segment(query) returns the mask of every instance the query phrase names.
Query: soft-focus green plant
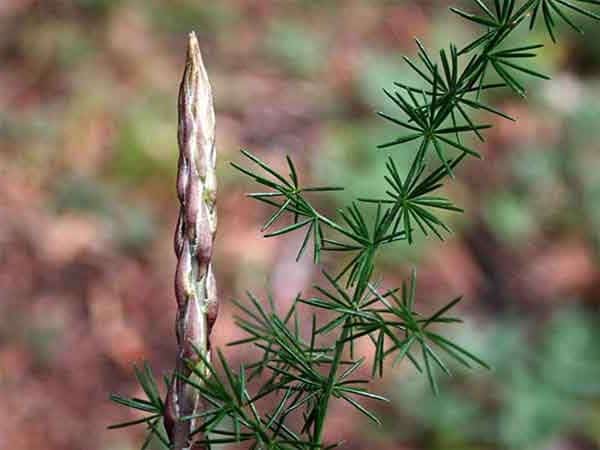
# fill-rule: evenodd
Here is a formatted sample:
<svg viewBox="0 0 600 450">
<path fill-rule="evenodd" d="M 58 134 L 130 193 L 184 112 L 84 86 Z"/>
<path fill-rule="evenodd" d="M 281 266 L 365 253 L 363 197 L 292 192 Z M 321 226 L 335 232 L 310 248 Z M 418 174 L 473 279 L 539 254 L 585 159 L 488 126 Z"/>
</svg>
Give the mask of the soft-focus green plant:
<svg viewBox="0 0 600 450">
<path fill-rule="evenodd" d="M 594 402 L 600 394 L 598 379 L 600 372 L 599 353 L 594 343 L 600 338 L 597 321 L 582 311 L 566 310 L 557 312 L 534 337 L 527 321 L 505 316 L 485 330 L 469 330 L 468 338 L 478 342 L 478 350 L 484 353 L 495 369 L 493 374 L 482 373 L 468 378 L 458 377 L 444 384 L 441 395 L 434 399 L 417 383 L 399 379 L 391 395 L 393 407 L 401 417 L 407 416 L 410 426 L 403 430 L 391 429 L 389 433 L 406 438 L 412 436 L 417 440 L 422 448 L 432 449 L 443 448 L 437 444 L 453 442 L 456 448 L 473 449 L 478 448 L 529 449 L 548 448 L 554 439 L 566 434 L 580 436 L 591 441 L 598 438 L 588 431 L 596 428 L 585 425 L 598 420 L 594 415 Z"/>
<path fill-rule="evenodd" d="M 215 444 L 247 442 L 255 449 L 301 449 L 332 448 L 338 445 L 323 442 L 330 403 L 337 399 L 353 407 L 378 424 L 379 418 L 362 404 L 360 399 L 387 400 L 364 387 L 368 380 L 355 377 L 365 360 L 355 354 L 356 341 L 366 336 L 374 346 L 372 376 L 382 376 L 386 368 L 405 359 L 426 376 L 433 392 L 438 393 L 437 371 L 450 374 L 446 358 L 466 367 L 487 366 L 486 362 L 442 335 L 438 328 L 461 322 L 449 312 L 461 299 L 455 298 L 431 315 L 416 313 L 416 273 L 398 288 L 386 289 L 375 276 L 375 259 L 382 248 L 402 240 L 412 245 L 417 234 L 432 235 L 442 239 L 450 230 L 441 213 L 463 211 L 439 192 L 459 165 L 469 157 L 480 157 L 471 138 L 482 140 L 489 124 L 479 122 L 480 113 L 494 114 L 508 120 L 515 120 L 482 100 L 482 93 L 507 87 L 524 98 L 526 89 L 522 77 L 548 78 L 528 65 L 542 45 L 534 43 L 507 45 L 507 38 L 524 23 L 543 24 L 554 41 L 556 23 L 561 20 L 577 29 L 569 14 L 574 13 L 597 17 L 581 5 L 600 5 L 592 0 L 496 0 L 489 2 L 473 0 L 474 12 L 451 8 L 460 17 L 482 27 L 480 36 L 461 48 L 452 43 L 435 56 L 417 39 L 418 60 L 404 59 L 420 81 L 415 85 L 397 81 L 394 90 L 383 90 L 397 111 L 379 115 L 399 128 L 395 137 L 379 145 L 380 150 L 404 148 L 409 142 L 417 148 L 407 171 L 403 174 L 392 155 L 388 157 L 384 178 L 389 187 L 383 195 L 362 196 L 333 218 L 318 209 L 312 197 L 341 189 L 337 187 L 306 186 L 291 159 L 287 157 L 287 173 L 282 173 L 247 151 L 241 152 L 250 165 L 231 164 L 262 187 L 248 196 L 275 209 L 262 228 L 266 237 L 277 237 L 301 230 L 304 237 L 297 253 L 298 260 L 311 248 L 314 262 L 320 264 L 323 253 L 330 252 L 349 259 L 338 268 L 323 268 L 325 283 L 315 286 L 315 296 L 298 295 L 288 311 L 279 311 L 271 298 L 269 308 L 249 292 L 249 304 L 236 302 L 240 312 L 237 322 L 248 336 L 232 345 L 252 344 L 262 352 L 258 360 L 235 370 L 222 353 L 218 352 L 219 372 L 203 348 L 189 361 L 187 375 L 177 371 L 175 381 L 187 383 L 202 399 L 206 408 L 201 413 L 177 418 L 197 424 L 190 436 L 199 436 L 191 448 L 207 448 Z M 137 373 L 148 399 L 130 399 L 114 396 L 115 401 L 149 414 L 142 422 L 168 446 L 166 439 L 158 430 L 166 411 L 148 369 Z M 302 326 L 298 311 L 300 303 L 313 308 L 311 326 Z M 273 399 L 274 407 L 263 410 L 265 397 Z"/>
</svg>

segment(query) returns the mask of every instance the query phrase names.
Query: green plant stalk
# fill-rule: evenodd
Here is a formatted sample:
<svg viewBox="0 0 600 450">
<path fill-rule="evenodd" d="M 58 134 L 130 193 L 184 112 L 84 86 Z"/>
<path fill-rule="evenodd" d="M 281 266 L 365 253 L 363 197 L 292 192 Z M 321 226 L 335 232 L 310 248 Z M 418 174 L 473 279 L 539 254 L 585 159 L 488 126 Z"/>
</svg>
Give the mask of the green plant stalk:
<svg viewBox="0 0 600 450">
<path fill-rule="evenodd" d="M 178 129 L 179 158 L 177 181 L 177 194 L 181 205 L 174 243 L 177 260 L 175 279 L 175 289 L 177 304 L 176 331 L 178 350 L 176 361 L 176 374 L 187 377 L 194 375 L 190 364 L 197 368 L 204 365 L 203 360 L 195 352 L 200 351 L 207 362 L 210 357 L 210 333 L 216 318 L 218 307 L 216 285 L 212 267 L 213 244 L 217 225 L 216 206 L 216 177 L 215 118 L 211 88 L 195 34 L 189 34 L 186 65 L 180 87 L 178 105 L 179 122 Z M 170 384 L 166 399 L 165 426 L 174 450 L 203 449 L 205 445 L 193 444 L 190 435 L 197 426 L 197 420 L 182 420 L 183 417 L 196 415 L 203 409 L 197 390 L 176 376 Z"/>
<path fill-rule="evenodd" d="M 323 445 L 323 433 L 329 404 L 332 398 L 332 392 L 336 382 L 341 363 L 346 341 L 349 335 L 351 322 L 348 317 L 344 322 L 336 342 L 335 351 L 328 375 L 329 382 L 320 400 L 319 415 L 315 422 L 313 439 L 317 449 Z M 355 288 L 354 299 L 360 299 L 367 289 L 368 280 L 359 280 Z M 372 261 L 373 255 L 370 258 Z"/>
<path fill-rule="evenodd" d="M 332 397 L 332 392 L 340 365 L 345 345 L 345 340 L 348 336 L 349 328 L 348 329 L 349 320 L 346 320 L 340 335 L 339 339 L 336 340 L 336 348 L 333 361 L 330 367 L 328 378 L 329 382 L 320 400 L 319 414 L 315 422 L 314 431 L 314 442 L 316 448 L 321 448 L 323 441 L 323 435 L 326 417 L 330 401 Z"/>
</svg>

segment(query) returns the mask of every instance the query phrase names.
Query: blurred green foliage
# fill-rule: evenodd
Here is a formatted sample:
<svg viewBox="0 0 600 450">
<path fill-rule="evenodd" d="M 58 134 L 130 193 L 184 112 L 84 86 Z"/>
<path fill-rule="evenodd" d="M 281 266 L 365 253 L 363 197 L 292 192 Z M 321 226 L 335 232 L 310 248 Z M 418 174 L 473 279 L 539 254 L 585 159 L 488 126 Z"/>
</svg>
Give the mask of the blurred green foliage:
<svg viewBox="0 0 600 450">
<path fill-rule="evenodd" d="M 519 196 L 506 192 L 501 192 L 487 199 L 484 212 L 485 218 L 492 228 L 494 232 L 508 244 L 517 245 L 524 242 L 531 234 L 535 227 L 536 223 L 535 216 L 529 207 L 520 200 Z"/>
<path fill-rule="evenodd" d="M 557 311 L 536 335 L 524 319 L 515 317 L 504 317 L 483 329 L 474 329 L 462 337 L 463 342 L 476 343 L 495 368 L 491 374 L 458 374 L 453 381 L 442 387 L 440 397 L 431 399 L 422 380 L 398 380 L 395 404 L 401 419 L 409 422 L 401 433 L 400 438 L 412 437 L 419 440 L 424 449 L 435 450 L 445 448 L 469 449 L 488 448 L 532 450 L 546 448 L 555 440 L 563 436 L 576 436 L 594 442 L 598 416 L 593 404 L 600 396 L 600 351 L 595 343 L 600 339 L 600 331 L 597 320 L 576 309 Z"/>
<path fill-rule="evenodd" d="M 208 2 L 180 1 L 178 7 L 174 8 L 171 4 L 158 1 L 149 1 L 148 15 L 150 19 L 159 29 L 171 32 L 186 33 L 193 29 L 197 30 L 202 37 L 208 37 L 225 31 L 236 25 L 236 21 L 241 20 L 238 9 L 224 2 Z"/>
<path fill-rule="evenodd" d="M 265 41 L 265 47 L 268 53 L 274 57 L 274 63 L 281 67 L 288 70 L 291 75 L 304 76 L 315 76 L 319 70 L 324 69 L 325 55 L 325 48 L 324 44 L 315 33 L 311 33 L 307 32 L 305 25 L 300 23 L 273 21 L 266 34 Z"/>
<path fill-rule="evenodd" d="M 149 244 L 156 238 L 158 231 L 158 225 L 155 218 L 151 215 L 146 206 L 133 205 L 128 202 L 123 202 L 122 192 L 114 186 L 109 186 L 99 183 L 95 180 L 79 176 L 63 179 L 55 188 L 53 209 L 59 214 L 72 212 L 94 216 L 108 225 L 112 239 L 116 245 L 135 254 L 143 254 Z"/>
</svg>

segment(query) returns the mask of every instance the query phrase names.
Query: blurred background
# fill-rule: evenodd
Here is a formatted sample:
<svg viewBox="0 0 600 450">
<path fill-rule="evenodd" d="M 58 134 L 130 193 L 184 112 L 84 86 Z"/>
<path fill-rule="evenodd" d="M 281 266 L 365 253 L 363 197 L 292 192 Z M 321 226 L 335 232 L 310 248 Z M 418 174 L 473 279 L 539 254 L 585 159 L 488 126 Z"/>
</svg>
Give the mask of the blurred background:
<svg viewBox="0 0 600 450">
<path fill-rule="evenodd" d="M 219 163 L 219 227 L 215 265 L 223 307 L 214 332 L 214 344 L 221 347 L 241 334 L 233 325 L 231 298 L 241 298 L 246 288 L 263 295 L 269 289 L 279 304 L 287 302 L 316 279 L 318 271 L 307 257 L 297 264 L 293 260 L 301 238 L 264 240 L 258 230 L 268 211 L 243 196 L 255 187 L 229 167 L 244 147 L 281 168 L 287 153 L 296 160 L 306 183 L 344 185 L 348 191 L 330 196 L 322 206 L 334 210 L 359 195 L 383 193 L 384 154 L 374 149 L 397 131 L 373 112 L 390 108 L 380 88 L 414 78 L 400 56 L 415 54 L 414 36 L 420 36 L 430 49 L 468 41 L 476 32 L 447 10 L 447 1 L 177 0 L 0 0 L 0 447 L 15 450 L 135 450 L 141 443 L 143 430 L 107 431 L 106 425 L 136 417 L 108 401 L 109 394 L 137 395 L 131 365 L 147 358 L 158 375 L 171 371 L 174 358 L 173 232 L 178 208 L 174 186 L 176 162 L 176 94 L 184 60 L 187 31 L 197 31 L 213 86 L 217 115 Z M 329 440 L 345 439 L 347 449 L 449 450 L 502 449 L 586 450 L 600 448 L 600 270 L 600 45 L 600 25 L 582 21 L 588 33 L 582 38 L 562 29 L 559 45 L 551 45 L 541 29 L 527 40 L 547 43 L 535 65 L 553 75 L 553 81 L 527 80 L 530 95 L 526 104 L 508 91 L 489 100 L 519 119 L 517 125 L 485 115 L 495 126 L 479 149 L 486 159 L 466 163 L 446 191 L 467 214 L 448 217 L 455 231 L 445 242 L 420 238 L 412 248 L 402 243 L 382 254 L 379 269 L 389 283 L 400 283 L 415 265 L 419 271 L 417 305 L 428 311 L 461 294 L 466 297 L 459 309 L 467 324 L 453 329 L 457 340 L 492 363 L 494 371 L 462 372 L 442 382 L 442 395 L 434 399 L 424 379 L 402 365 L 372 387 L 391 396 L 392 403 L 381 411 L 385 425 L 379 429 L 341 405 L 333 409 L 327 433 Z M 233 361 L 241 360 L 240 349 L 224 348 Z"/>
</svg>

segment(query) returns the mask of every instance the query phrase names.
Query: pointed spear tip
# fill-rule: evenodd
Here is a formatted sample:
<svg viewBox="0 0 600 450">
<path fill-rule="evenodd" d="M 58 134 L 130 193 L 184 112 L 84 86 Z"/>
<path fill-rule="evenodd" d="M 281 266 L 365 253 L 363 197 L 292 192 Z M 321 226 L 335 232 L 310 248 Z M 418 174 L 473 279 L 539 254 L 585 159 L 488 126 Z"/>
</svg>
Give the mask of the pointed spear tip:
<svg viewBox="0 0 600 450">
<path fill-rule="evenodd" d="M 188 44 L 186 62 L 187 69 L 186 73 L 194 79 L 197 75 L 200 79 L 200 83 L 186 83 L 188 89 L 192 90 L 192 84 L 194 84 L 194 89 L 201 89 L 207 93 L 207 97 L 211 97 L 211 91 L 210 84 L 197 37 L 195 32 L 191 31 L 188 35 Z M 186 78 L 185 73 L 183 78 Z"/>
<path fill-rule="evenodd" d="M 188 47 L 190 50 L 193 49 L 198 49 L 199 46 L 196 34 L 194 31 L 191 31 L 188 35 Z"/>
<path fill-rule="evenodd" d="M 196 63 L 199 61 L 201 62 L 202 60 L 200 49 L 198 41 L 196 34 L 193 31 L 188 34 L 188 51 L 187 58 L 189 62 Z"/>
</svg>

